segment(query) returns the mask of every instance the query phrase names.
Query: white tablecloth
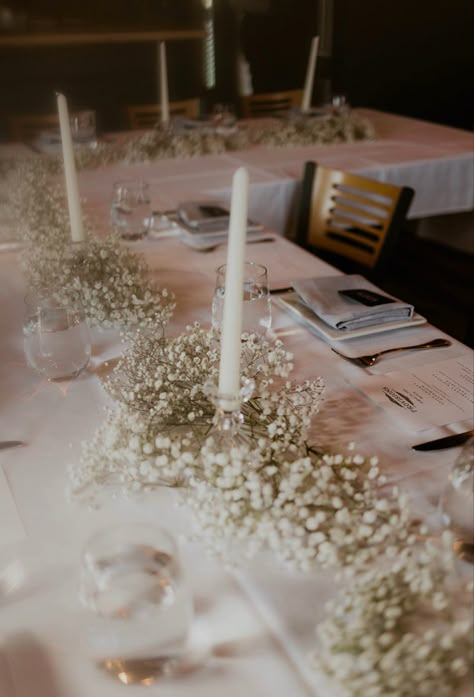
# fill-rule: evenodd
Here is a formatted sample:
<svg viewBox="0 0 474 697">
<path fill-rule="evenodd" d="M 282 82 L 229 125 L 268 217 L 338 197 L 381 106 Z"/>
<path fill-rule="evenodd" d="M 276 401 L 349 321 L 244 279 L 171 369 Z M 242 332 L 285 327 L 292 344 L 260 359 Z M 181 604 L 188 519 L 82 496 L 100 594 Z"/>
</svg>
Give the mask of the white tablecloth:
<svg viewBox="0 0 474 697">
<path fill-rule="evenodd" d="M 249 208 L 250 215 L 274 231 L 291 236 L 304 164 L 309 159 L 327 166 L 360 173 L 386 182 L 414 187 L 415 195 L 408 216 L 414 219 L 431 218 L 430 226 L 423 231 L 426 236 L 435 235 L 443 241 L 470 252 L 474 251 L 472 221 L 461 221 L 456 230 L 456 219 L 452 218 L 449 227 L 437 227 L 433 234 L 434 217 L 471 211 L 474 204 L 474 169 L 472 133 L 440 125 L 367 109 L 356 109 L 357 113 L 372 121 L 376 131 L 376 140 L 352 143 L 276 148 L 256 146 L 248 150 L 188 159 L 164 160 L 142 165 L 103 168 L 95 173 L 88 172 L 81 175 L 81 195 L 102 198 L 101 216 L 107 218 L 113 182 L 126 174 L 143 176 L 151 182 L 152 202 L 155 209 L 172 209 L 178 201 L 199 196 L 215 196 L 224 201 L 230 200 L 232 174 L 238 166 L 245 165 L 249 169 L 251 185 Z M 12 145 L 0 146 L 0 157 L 12 156 Z"/>
<path fill-rule="evenodd" d="M 21 439 L 27 446 L 0 452 L 1 490 L 10 507 L 0 512 L 0 687 L 9 680 L 14 697 L 110 697 L 122 690 L 131 696 L 144 694 L 143 687 L 123 687 L 99 672 L 88 657 L 76 649 L 78 623 L 85 618 L 77 600 L 79 551 L 88 536 L 106 523 L 143 520 L 167 526 L 176 533 L 188 530 L 187 514 L 173 506 L 173 492 L 164 491 L 143 500 L 113 500 L 105 493 L 101 510 L 91 511 L 66 499 L 67 467 L 79 457 L 81 441 L 91 437 L 101 418 L 105 396 L 93 367 L 118 352 L 117 336 L 112 332 L 95 332 L 92 370 L 70 383 L 49 384 L 28 369 L 23 355 L 21 333 L 24 287 L 15 252 L 0 255 L 0 439 Z M 181 549 L 187 576 L 195 597 L 197 626 L 214 651 L 202 669 L 179 681 L 148 688 L 149 693 L 164 697 L 213 696 L 332 697 L 336 694 L 310 668 L 305 653 L 313 643 L 314 624 L 321 617 L 323 600 L 332 589 L 331 574 L 316 574 L 305 578 L 290 576 L 262 557 L 236 578 L 204 555 L 199 542 L 186 542 Z M 318 442 L 328 445 L 355 441 L 362 452 L 379 454 L 385 471 L 410 491 L 421 513 L 431 513 L 456 454 L 456 450 L 417 454 L 409 448 L 413 443 L 464 428 L 465 423 L 418 433 L 403 430 L 357 389 L 366 372 L 336 357 L 326 342 L 311 334 L 274 305 L 274 327 L 277 334 L 295 355 L 295 379 L 322 375 L 327 385 L 326 398 L 314 425 Z M 177 294 L 177 309 L 169 331 L 174 334 L 195 318 L 209 324 L 215 269 L 225 258 L 225 247 L 206 254 L 195 252 L 170 239 L 140 243 L 158 280 Z M 298 277 L 338 273 L 286 240 L 278 237 L 274 243 L 248 245 L 247 258 L 267 265 L 271 287 L 281 287 Z M 443 334 L 429 325 L 349 341 L 353 353 L 411 343 Z M 392 355 L 371 370 L 378 373 L 466 354 L 470 350 L 454 340 L 451 347 L 437 351 Z M 32 640 L 39 641 L 49 663 L 33 671 Z M 16 592 L 4 593 L 23 573 L 26 577 Z"/>
</svg>

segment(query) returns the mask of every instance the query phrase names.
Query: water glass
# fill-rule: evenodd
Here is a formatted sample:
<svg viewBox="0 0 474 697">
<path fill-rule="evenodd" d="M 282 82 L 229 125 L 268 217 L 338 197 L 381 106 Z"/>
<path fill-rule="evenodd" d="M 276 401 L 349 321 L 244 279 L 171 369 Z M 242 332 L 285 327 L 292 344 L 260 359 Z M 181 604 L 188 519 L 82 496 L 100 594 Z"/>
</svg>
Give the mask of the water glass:
<svg viewBox="0 0 474 697">
<path fill-rule="evenodd" d="M 245 262 L 244 266 L 242 332 L 257 334 L 264 334 L 270 329 L 272 320 L 270 295 L 269 291 L 267 270 L 265 266 L 252 262 Z M 222 265 L 217 270 L 216 285 L 212 303 L 212 324 L 214 328 L 221 329 L 224 306 L 226 270 L 226 265 Z"/>
<path fill-rule="evenodd" d="M 236 118 L 234 110 L 232 105 L 228 104 L 217 103 L 213 106 L 211 117 L 211 121 L 214 127 L 219 128 L 233 128 L 236 123 Z"/>
<path fill-rule="evenodd" d="M 26 313 L 23 326 L 24 348 L 28 365 L 51 381 L 65 380 L 77 377 L 88 365 L 91 354 L 91 339 L 83 310 L 77 307 L 61 304 L 50 298 L 39 298 L 35 299 L 27 298 L 26 303 Z"/>
<path fill-rule="evenodd" d="M 140 682 L 150 684 L 157 675 L 169 675 L 179 671 L 180 663 L 184 661 L 193 612 L 191 595 L 184 581 L 175 541 L 167 531 L 157 526 L 141 524 L 120 525 L 100 532 L 88 541 L 82 554 L 80 595 L 82 602 L 93 614 L 84 638 L 86 651 L 94 657 L 100 667 L 111 673 L 123 683 Z"/>
<path fill-rule="evenodd" d="M 115 230 L 119 232 L 120 236 L 125 239 L 134 240 L 143 238 L 147 233 L 149 228 L 151 217 L 151 210 L 148 184 L 144 181 L 140 179 L 129 179 L 116 182 L 113 188 L 113 197 L 111 213 L 112 223 Z"/>
<path fill-rule="evenodd" d="M 85 110 L 72 114 L 70 118 L 71 135 L 74 143 L 80 144 L 95 145 L 96 143 L 96 115 L 94 110 Z"/>
<path fill-rule="evenodd" d="M 471 437 L 465 444 L 450 473 L 448 481 L 440 498 L 439 507 L 443 524 L 455 535 L 454 551 L 462 558 L 474 564 L 474 437 Z"/>
</svg>

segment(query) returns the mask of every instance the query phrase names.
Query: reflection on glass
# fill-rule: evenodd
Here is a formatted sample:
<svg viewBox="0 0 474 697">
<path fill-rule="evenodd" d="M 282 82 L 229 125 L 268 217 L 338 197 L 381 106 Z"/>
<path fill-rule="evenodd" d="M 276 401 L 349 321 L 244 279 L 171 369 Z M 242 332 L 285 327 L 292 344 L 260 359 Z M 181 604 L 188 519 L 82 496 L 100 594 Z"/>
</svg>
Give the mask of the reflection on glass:
<svg viewBox="0 0 474 697">
<path fill-rule="evenodd" d="M 174 540 L 167 532 L 155 526 L 139 525 L 124 525 L 100 532 L 88 542 L 82 555 L 81 572 L 81 598 L 86 607 L 94 612 L 94 620 L 90 621 L 87 635 L 84 639 L 87 652 L 93 656 L 101 668 L 113 674 L 123 683 L 152 681 L 157 674 L 171 674 L 178 669 L 185 650 L 192 617 L 191 597 L 184 582 Z"/>
<path fill-rule="evenodd" d="M 454 551 L 462 558 L 474 564 L 474 436 L 464 446 L 454 465 L 445 488 L 440 499 L 440 511 L 443 523 L 447 527 L 452 531 L 455 537 Z"/>
<path fill-rule="evenodd" d="M 268 282 L 267 270 L 265 266 L 247 261 L 244 265 L 244 292 L 243 299 L 242 332 L 257 334 L 264 334 L 270 329 L 272 320 L 271 309 L 271 303 Z M 220 330 L 223 316 L 225 292 L 226 264 L 217 269 L 216 284 L 212 305 L 212 326 Z"/>
<path fill-rule="evenodd" d="M 26 308 L 26 314 L 23 326 L 24 348 L 27 361 L 30 366 L 49 380 L 58 381 L 77 377 L 88 365 L 91 354 L 91 339 L 84 313 L 79 307 L 66 306 L 56 302 L 50 298 L 40 298 L 33 302 L 27 299 Z"/>
</svg>

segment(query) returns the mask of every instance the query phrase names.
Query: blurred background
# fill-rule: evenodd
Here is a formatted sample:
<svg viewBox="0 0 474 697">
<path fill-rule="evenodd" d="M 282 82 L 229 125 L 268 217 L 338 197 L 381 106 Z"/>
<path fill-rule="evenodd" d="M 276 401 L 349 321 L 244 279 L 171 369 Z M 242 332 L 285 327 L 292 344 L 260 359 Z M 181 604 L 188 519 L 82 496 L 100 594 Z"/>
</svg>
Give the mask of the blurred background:
<svg viewBox="0 0 474 697">
<path fill-rule="evenodd" d="M 472 48 L 473 0 L 319 0 L 134 0 L 83 0 L 79 4 L 55 0 L 0 0 L 0 139 L 6 140 L 6 114 L 13 112 L 54 112 L 54 91 L 62 90 L 75 108 L 95 108 L 101 130 L 124 129 L 126 103 L 150 103 L 157 99 L 157 67 L 156 44 L 143 33 L 157 31 L 175 32 L 167 44 L 170 100 L 200 97 L 203 114 L 219 102 L 233 103 L 237 109 L 239 93 L 251 88 L 255 93 L 302 88 L 311 37 L 319 34 L 320 44 L 313 104 L 324 103 L 335 93 L 344 93 L 352 105 L 370 107 L 463 128 L 472 128 Z M 142 39 L 115 43 L 109 39 L 114 32 L 133 32 Z M 246 72 L 246 84 L 242 83 L 242 65 Z"/>
</svg>

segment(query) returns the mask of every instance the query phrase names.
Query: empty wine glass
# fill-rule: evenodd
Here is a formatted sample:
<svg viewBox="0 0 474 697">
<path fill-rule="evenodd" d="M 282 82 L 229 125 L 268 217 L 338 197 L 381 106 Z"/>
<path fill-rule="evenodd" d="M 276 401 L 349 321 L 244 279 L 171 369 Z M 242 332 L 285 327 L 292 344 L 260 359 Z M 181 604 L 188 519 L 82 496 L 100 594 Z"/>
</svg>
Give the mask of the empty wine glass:
<svg viewBox="0 0 474 697">
<path fill-rule="evenodd" d="M 474 437 L 471 437 L 465 444 L 450 473 L 448 481 L 440 498 L 439 507 L 443 524 L 450 529 L 454 536 L 453 548 L 456 554 L 463 559 L 474 563 Z"/>
<path fill-rule="evenodd" d="M 270 329 L 272 320 L 270 295 L 269 291 L 267 270 L 265 266 L 252 262 L 245 262 L 244 267 L 244 283 L 242 322 L 242 331 L 251 334 L 264 334 Z M 225 292 L 226 266 L 225 264 L 217 268 L 216 283 L 212 304 L 212 326 L 220 330 L 223 316 Z"/>
<path fill-rule="evenodd" d="M 143 238 L 148 232 L 151 216 L 151 212 L 149 192 L 149 185 L 144 181 L 140 179 L 127 179 L 115 183 L 113 187 L 113 197 L 111 213 L 112 224 L 115 230 L 119 232 L 120 236 L 125 239 L 134 240 Z"/>
<path fill-rule="evenodd" d="M 77 377 L 88 365 L 91 354 L 91 339 L 83 310 L 76 306 L 62 304 L 52 298 L 27 296 L 25 318 L 23 326 L 24 348 L 28 365 L 52 381 L 66 380 Z"/>
<path fill-rule="evenodd" d="M 83 640 L 86 650 L 97 662 L 100 667 L 113 675 L 124 684 L 139 682 L 150 685 L 157 676 L 176 674 L 186 660 L 186 650 L 192 617 L 192 599 L 184 580 L 175 542 L 171 535 L 162 528 L 150 525 L 130 524 L 103 530 L 88 541 L 82 554 L 80 595 L 84 605 L 94 613 Z"/>
</svg>

